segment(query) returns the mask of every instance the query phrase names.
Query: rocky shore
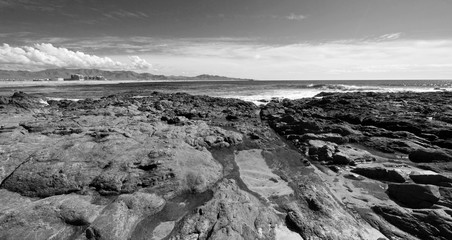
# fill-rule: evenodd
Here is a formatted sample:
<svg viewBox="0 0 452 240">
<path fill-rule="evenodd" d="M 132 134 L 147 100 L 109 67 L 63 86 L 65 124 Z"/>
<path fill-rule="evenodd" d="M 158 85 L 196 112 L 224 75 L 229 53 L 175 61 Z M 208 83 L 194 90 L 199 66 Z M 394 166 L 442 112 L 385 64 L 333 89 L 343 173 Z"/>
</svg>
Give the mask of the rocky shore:
<svg viewBox="0 0 452 240">
<path fill-rule="evenodd" d="M 341 239 L 425 239 L 444 240 L 452 238 L 452 92 L 422 93 L 362 93 L 322 94 L 318 98 L 294 100 L 273 101 L 262 107 L 240 100 L 155 92 L 146 97 L 121 94 L 77 101 L 57 101 L 18 92 L 0 99 L 0 239 L 172 239 Z"/>
</svg>

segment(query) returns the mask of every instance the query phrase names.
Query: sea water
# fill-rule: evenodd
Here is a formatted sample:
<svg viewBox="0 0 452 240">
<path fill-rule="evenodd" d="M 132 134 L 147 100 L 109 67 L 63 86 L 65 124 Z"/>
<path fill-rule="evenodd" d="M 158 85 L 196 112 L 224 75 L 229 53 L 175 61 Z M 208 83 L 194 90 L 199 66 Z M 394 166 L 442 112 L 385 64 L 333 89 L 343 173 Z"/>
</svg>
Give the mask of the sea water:
<svg viewBox="0 0 452 240">
<path fill-rule="evenodd" d="M 10 85 L 4 85 L 0 86 L 0 96 L 9 96 L 15 91 L 23 91 L 27 93 L 34 93 L 50 99 L 71 99 L 94 98 L 120 93 L 128 93 L 136 95 L 145 96 L 150 94 L 155 91 L 170 93 L 183 92 L 195 95 L 206 95 L 215 97 L 236 98 L 252 102 L 256 104 L 264 104 L 268 101 L 275 98 L 280 99 L 284 98 L 293 99 L 313 97 L 322 92 L 393 92 L 412 91 L 417 92 L 452 91 L 452 80 L 351 80 L 349 81 L 158 81 L 141 81 L 137 82 L 131 81 L 115 81 L 99 83 L 82 82 L 70 84 L 40 84 L 28 85 L 24 84 Z"/>
</svg>

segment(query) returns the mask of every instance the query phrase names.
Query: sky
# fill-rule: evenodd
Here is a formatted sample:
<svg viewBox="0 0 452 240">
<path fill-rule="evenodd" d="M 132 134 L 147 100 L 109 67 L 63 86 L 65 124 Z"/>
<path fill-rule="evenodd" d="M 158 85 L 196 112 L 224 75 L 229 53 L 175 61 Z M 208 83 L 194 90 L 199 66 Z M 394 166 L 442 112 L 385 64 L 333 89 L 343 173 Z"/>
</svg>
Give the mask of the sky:
<svg viewBox="0 0 452 240">
<path fill-rule="evenodd" d="M 217 0 L 0 0 L 0 69 L 33 71 L 52 68 L 94 68 L 106 70 L 127 70 L 157 74 L 194 76 L 201 74 L 209 74 L 258 79 L 318 80 L 329 79 L 452 79 L 452 0 Z"/>
</svg>

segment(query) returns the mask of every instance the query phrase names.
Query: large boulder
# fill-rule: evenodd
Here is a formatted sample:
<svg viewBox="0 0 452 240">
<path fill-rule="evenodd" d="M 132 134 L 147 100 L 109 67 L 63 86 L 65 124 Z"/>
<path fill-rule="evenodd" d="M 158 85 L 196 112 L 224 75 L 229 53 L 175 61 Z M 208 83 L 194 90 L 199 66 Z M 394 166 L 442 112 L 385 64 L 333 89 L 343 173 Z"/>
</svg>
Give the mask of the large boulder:
<svg viewBox="0 0 452 240">
<path fill-rule="evenodd" d="M 389 184 L 387 192 L 390 197 L 397 202 L 411 208 L 430 208 L 440 200 L 441 196 L 440 192 L 438 187 L 426 185 L 410 184 Z"/>
</svg>

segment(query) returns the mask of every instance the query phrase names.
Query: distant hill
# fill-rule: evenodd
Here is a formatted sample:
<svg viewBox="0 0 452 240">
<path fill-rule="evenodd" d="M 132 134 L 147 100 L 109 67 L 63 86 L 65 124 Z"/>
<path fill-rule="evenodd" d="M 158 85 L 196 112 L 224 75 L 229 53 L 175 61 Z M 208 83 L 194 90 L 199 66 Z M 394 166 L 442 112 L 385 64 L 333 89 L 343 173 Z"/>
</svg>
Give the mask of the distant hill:
<svg viewBox="0 0 452 240">
<path fill-rule="evenodd" d="M 61 78 L 70 78 L 71 75 L 76 74 L 80 74 L 86 76 L 104 76 L 108 80 L 229 80 L 246 81 L 251 79 L 232 78 L 223 76 L 211 75 L 205 74 L 193 77 L 181 76 L 174 76 L 156 75 L 148 73 L 138 73 L 131 71 L 107 71 L 95 69 L 50 69 L 34 72 L 26 71 L 22 71 L 0 70 L 0 81 L 10 80 L 14 80 L 18 81 L 23 80 L 44 79 Z"/>
</svg>

